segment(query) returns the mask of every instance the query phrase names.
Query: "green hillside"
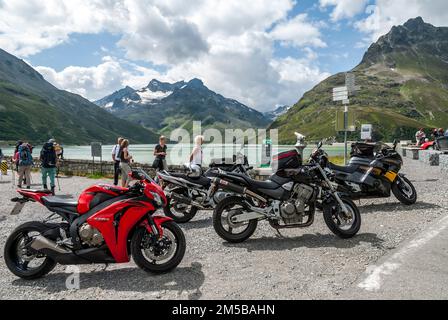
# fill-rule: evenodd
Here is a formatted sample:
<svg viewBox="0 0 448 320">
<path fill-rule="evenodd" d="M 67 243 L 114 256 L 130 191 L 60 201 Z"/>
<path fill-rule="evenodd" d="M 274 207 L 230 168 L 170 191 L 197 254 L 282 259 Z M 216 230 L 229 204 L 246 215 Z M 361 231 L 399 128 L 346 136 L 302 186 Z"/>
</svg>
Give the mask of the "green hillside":
<svg viewBox="0 0 448 320">
<path fill-rule="evenodd" d="M 438 28 L 425 23 L 420 17 L 409 21 L 402 26 L 396 27 L 369 48 L 361 63 L 350 72 L 355 73 L 357 84 L 362 87 L 355 96 L 350 97 L 350 111 L 355 113 L 356 124 L 370 123 L 374 125 L 377 140 L 411 139 L 418 128 L 448 127 L 448 28 Z M 334 137 L 342 138 L 335 130 L 336 112 L 343 109 L 342 105 L 332 101 L 332 88 L 345 85 L 345 74 L 341 73 L 330 77 L 305 94 L 301 100 L 286 114 L 277 119 L 270 127 L 279 129 L 280 142 L 285 143 L 295 142 L 294 132 L 298 131 L 307 135 L 309 139 L 318 139 Z M 359 132 L 352 137 L 359 137 Z"/>
<path fill-rule="evenodd" d="M 4 51 L 0 50 L 0 141 L 8 141 L 27 140 L 33 143 L 41 143 L 52 137 L 65 144 L 86 144 L 96 140 L 105 143 L 115 142 L 117 136 L 121 135 L 130 138 L 133 143 L 148 143 L 157 141 L 157 135 L 141 127 L 115 117 L 82 97 L 65 91 L 59 90 L 44 80 L 42 76 L 27 64 Z"/>
</svg>

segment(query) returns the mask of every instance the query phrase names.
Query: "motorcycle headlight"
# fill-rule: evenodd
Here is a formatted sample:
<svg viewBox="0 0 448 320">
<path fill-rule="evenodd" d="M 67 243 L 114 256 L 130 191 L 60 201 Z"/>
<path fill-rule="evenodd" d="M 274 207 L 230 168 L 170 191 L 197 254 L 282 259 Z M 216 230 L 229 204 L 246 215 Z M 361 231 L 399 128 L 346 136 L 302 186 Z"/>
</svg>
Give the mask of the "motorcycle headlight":
<svg viewBox="0 0 448 320">
<path fill-rule="evenodd" d="M 155 192 L 151 192 L 151 194 L 152 194 L 154 198 L 154 202 L 160 207 L 161 206 L 163 206 L 163 201 L 161 197 L 156 193 Z"/>
</svg>

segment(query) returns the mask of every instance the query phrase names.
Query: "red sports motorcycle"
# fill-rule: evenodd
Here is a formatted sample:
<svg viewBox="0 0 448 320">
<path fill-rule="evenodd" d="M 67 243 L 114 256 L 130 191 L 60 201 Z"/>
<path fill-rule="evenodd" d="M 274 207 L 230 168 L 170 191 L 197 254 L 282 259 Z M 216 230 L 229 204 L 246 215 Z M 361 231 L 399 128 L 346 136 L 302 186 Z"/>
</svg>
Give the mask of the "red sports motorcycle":
<svg viewBox="0 0 448 320">
<path fill-rule="evenodd" d="M 157 209 L 165 206 L 167 202 L 163 190 L 142 169 L 133 171 L 130 175 L 136 182 L 130 189 L 107 185 L 96 185 L 84 191 L 78 201 L 61 197 L 52 196 L 50 191 L 46 190 L 41 191 L 20 189 L 17 191 L 24 197 L 12 199 L 16 203 L 16 207 L 22 207 L 27 202 L 39 202 L 50 210 L 53 214 L 43 222 L 28 222 L 18 227 L 8 238 L 4 250 L 5 262 L 10 271 L 20 278 L 35 279 L 43 276 L 51 271 L 58 263 L 64 265 L 128 263 L 131 255 L 136 264 L 145 271 L 153 273 L 165 273 L 175 268 L 182 260 L 185 252 L 186 244 L 183 232 L 171 218 L 153 215 Z M 21 208 L 14 213 L 20 212 Z"/>
</svg>

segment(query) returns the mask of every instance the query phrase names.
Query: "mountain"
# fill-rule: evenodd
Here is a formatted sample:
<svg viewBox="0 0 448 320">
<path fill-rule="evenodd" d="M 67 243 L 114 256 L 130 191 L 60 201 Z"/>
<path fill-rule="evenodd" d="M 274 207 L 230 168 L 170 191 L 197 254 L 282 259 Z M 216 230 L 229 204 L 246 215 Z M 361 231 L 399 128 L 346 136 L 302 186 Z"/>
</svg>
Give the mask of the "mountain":
<svg viewBox="0 0 448 320">
<path fill-rule="evenodd" d="M 279 117 L 287 112 L 290 108 L 291 107 L 284 105 L 286 106 L 280 106 L 278 107 L 274 110 L 267 112 L 264 113 L 265 117 L 269 118 L 272 121 L 274 121 Z"/>
<path fill-rule="evenodd" d="M 265 128 L 271 123 L 270 119 L 263 114 L 242 104 L 235 100 L 226 98 L 208 89 L 200 79 L 194 79 L 188 82 L 182 81 L 174 83 L 161 82 L 155 79 L 145 87 L 139 90 L 132 90 L 128 87 L 95 102 L 99 106 L 121 118 L 126 119 L 150 129 L 168 134 L 173 130 L 179 128 L 191 130 L 193 121 L 202 121 L 202 129 L 215 128 L 221 131 L 228 128 L 236 129 L 259 128 Z"/>
<path fill-rule="evenodd" d="M 376 140 L 411 139 L 418 127 L 429 128 L 448 126 L 448 28 L 434 26 L 425 22 L 420 17 L 410 20 L 403 25 L 393 27 L 389 33 L 383 36 L 368 49 L 359 65 L 350 71 L 356 76 L 356 82 L 361 88 L 355 95 L 350 97 L 350 111 L 355 113 L 356 122 L 358 126 L 369 123 L 374 125 Z M 345 73 L 340 73 L 330 77 L 305 94 L 286 114 L 278 118 L 270 127 L 279 129 L 279 136 L 282 143 L 295 143 L 294 131 L 298 131 L 308 136 L 309 139 L 318 139 L 342 135 L 335 132 L 335 115 L 337 110 L 342 110 L 342 105 L 332 102 L 332 88 L 345 85 Z M 359 133 L 351 135 L 354 139 L 359 138 Z"/>
<path fill-rule="evenodd" d="M 52 137 L 65 144 L 86 144 L 92 141 L 100 141 L 104 143 L 113 143 L 118 136 L 124 136 L 130 139 L 132 143 L 146 143 L 158 141 L 156 134 L 136 125 L 118 118 L 80 96 L 58 89 L 46 81 L 43 76 L 23 61 L 0 49 L 0 141 L 8 141 L 27 140 L 33 143 L 41 143 Z"/>
</svg>

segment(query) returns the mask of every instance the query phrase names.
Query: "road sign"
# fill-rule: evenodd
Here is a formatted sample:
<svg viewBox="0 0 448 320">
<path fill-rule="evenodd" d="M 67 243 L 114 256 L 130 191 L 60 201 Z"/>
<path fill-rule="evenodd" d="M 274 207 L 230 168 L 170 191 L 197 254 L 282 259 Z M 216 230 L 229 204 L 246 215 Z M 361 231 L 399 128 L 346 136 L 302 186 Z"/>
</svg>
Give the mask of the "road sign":
<svg viewBox="0 0 448 320">
<path fill-rule="evenodd" d="M 363 124 L 361 128 L 361 139 L 364 140 L 372 140 L 373 126 L 370 124 Z"/>
<path fill-rule="evenodd" d="M 354 74 L 352 73 L 346 73 L 346 81 L 345 79 L 346 86 L 348 90 L 349 94 L 353 94 L 357 91 L 360 90 L 360 86 L 357 86 L 356 83 L 356 78 Z"/>
<path fill-rule="evenodd" d="M 91 154 L 92 158 L 97 157 L 102 158 L 102 144 L 98 142 L 92 142 L 91 145 Z"/>
<path fill-rule="evenodd" d="M 348 99 L 348 91 L 347 87 L 341 87 L 337 88 L 334 88 L 333 91 L 333 101 L 343 101 Z"/>
</svg>

